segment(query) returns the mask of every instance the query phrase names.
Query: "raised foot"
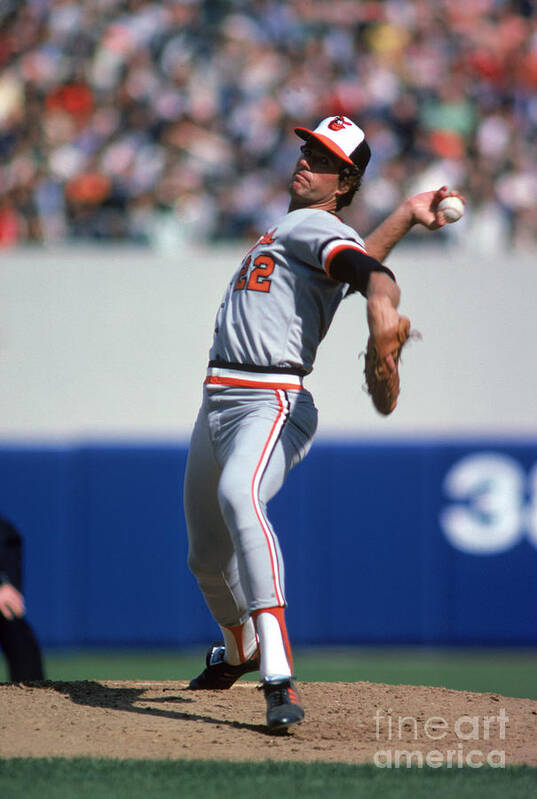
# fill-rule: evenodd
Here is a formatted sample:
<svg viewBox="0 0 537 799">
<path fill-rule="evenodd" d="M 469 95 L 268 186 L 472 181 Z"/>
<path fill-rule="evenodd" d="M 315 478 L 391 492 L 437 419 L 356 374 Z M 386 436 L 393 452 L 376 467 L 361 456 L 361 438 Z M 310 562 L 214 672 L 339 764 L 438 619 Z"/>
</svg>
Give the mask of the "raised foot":
<svg viewBox="0 0 537 799">
<path fill-rule="evenodd" d="M 190 690 L 228 690 L 242 675 L 259 670 L 259 661 L 257 653 L 247 662 L 236 665 L 230 665 L 224 660 L 225 648 L 223 642 L 215 642 L 209 649 L 206 656 L 206 668 L 196 677 L 190 681 L 189 686 Z"/>
</svg>

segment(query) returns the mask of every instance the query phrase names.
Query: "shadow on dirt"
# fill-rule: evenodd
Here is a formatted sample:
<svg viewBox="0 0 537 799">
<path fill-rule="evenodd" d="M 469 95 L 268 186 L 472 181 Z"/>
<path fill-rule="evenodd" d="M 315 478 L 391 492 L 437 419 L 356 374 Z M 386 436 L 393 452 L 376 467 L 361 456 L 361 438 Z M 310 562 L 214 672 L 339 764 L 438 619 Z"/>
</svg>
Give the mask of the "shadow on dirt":
<svg viewBox="0 0 537 799">
<path fill-rule="evenodd" d="M 146 696 L 148 689 L 144 687 L 119 687 L 104 685 L 96 681 L 58 682 L 46 681 L 34 684 L 34 687 L 51 688 L 61 694 L 68 696 L 70 700 L 76 704 L 107 709 L 112 709 L 154 717 L 158 717 L 181 721 L 196 721 L 238 729 L 246 729 L 264 735 L 274 736 L 274 731 L 269 732 L 264 725 L 249 723 L 204 715 L 198 713 L 158 707 L 159 704 L 168 704 L 188 705 L 195 704 L 195 698 L 188 689 L 168 687 L 159 689 L 165 692 L 170 692 L 170 696 L 154 697 Z"/>
</svg>

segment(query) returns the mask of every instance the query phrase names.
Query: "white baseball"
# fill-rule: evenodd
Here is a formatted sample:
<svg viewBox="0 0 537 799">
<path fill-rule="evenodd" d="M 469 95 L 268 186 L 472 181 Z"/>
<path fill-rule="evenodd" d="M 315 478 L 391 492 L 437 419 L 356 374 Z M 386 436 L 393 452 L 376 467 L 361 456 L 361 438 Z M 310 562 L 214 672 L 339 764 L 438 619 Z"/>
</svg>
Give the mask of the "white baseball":
<svg viewBox="0 0 537 799">
<path fill-rule="evenodd" d="M 464 203 L 456 196 L 449 196 L 441 200 L 438 206 L 438 210 L 443 212 L 446 223 L 452 223 L 460 219 L 464 213 Z"/>
</svg>

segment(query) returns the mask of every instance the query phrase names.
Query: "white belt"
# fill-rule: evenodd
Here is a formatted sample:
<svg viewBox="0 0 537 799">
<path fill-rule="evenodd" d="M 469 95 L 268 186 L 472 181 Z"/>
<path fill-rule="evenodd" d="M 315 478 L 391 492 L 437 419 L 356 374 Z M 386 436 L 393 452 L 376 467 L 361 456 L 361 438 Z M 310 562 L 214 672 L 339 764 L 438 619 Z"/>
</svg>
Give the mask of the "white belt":
<svg viewBox="0 0 537 799">
<path fill-rule="evenodd" d="M 300 390 L 303 388 L 302 381 L 302 377 L 297 375 L 284 373 L 256 372 L 216 367 L 209 367 L 207 371 L 207 376 L 204 382 L 209 387 L 225 386 L 230 387 L 265 388 L 271 389 Z"/>
</svg>

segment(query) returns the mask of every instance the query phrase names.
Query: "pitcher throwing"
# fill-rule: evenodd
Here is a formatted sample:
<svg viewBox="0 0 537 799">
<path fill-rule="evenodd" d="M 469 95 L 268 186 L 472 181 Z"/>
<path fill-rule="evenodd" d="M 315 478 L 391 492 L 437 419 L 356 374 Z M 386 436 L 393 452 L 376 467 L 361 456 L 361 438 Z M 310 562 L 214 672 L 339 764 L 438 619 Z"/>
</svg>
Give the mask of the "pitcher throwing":
<svg viewBox="0 0 537 799">
<path fill-rule="evenodd" d="M 267 503 L 279 491 L 290 469 L 303 459 L 311 447 L 317 424 L 317 412 L 310 392 L 304 386 L 304 378 L 311 372 L 319 343 L 327 332 L 341 300 L 357 291 L 365 297 L 369 336 L 366 360 L 366 380 L 375 406 L 383 415 L 394 411 L 399 391 L 398 356 L 409 334 L 410 322 L 398 313 L 400 293 L 393 274 L 381 261 L 416 222 L 433 230 L 445 224 L 437 204 L 447 196 L 459 196 L 445 187 L 406 199 L 365 241 L 338 217 L 338 211 L 352 202 L 371 155 L 363 130 L 343 115 L 325 118 L 314 130 L 296 128 L 296 133 L 304 142 L 289 185 L 290 199 L 288 214 L 274 223 L 245 256 L 230 284 L 218 312 L 201 406 L 191 439 L 184 494 L 189 543 L 189 564 L 224 640 L 209 647 L 205 669 L 189 683 L 191 689 L 227 690 L 242 675 L 259 669 L 267 710 L 267 725 L 271 730 L 284 729 L 304 719 L 304 713 L 294 680 L 292 655 L 284 617 L 285 606 L 284 566 L 278 540 L 267 514 Z"/>
</svg>

